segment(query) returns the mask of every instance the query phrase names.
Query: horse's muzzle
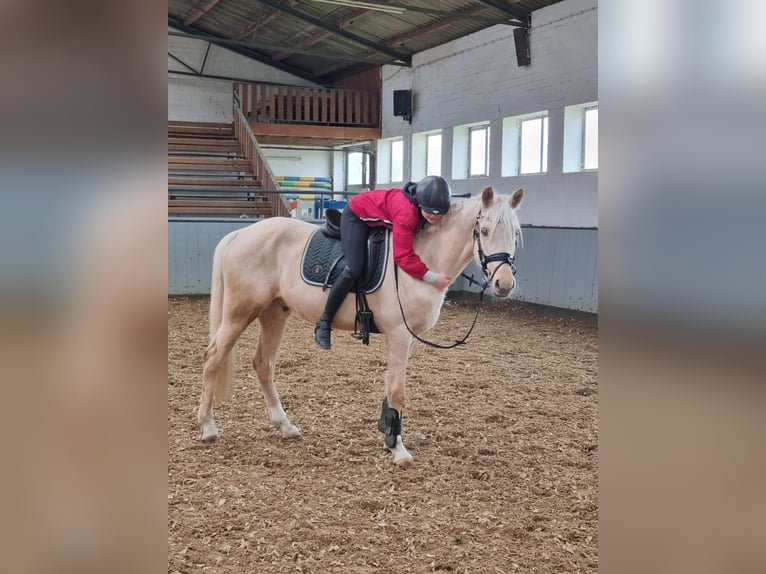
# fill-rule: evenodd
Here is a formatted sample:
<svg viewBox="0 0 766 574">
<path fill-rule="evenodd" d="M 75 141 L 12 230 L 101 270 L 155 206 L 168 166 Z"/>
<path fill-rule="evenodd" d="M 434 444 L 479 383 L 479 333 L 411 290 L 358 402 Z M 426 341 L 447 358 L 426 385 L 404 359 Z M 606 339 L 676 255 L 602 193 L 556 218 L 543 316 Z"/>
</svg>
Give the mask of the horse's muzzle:
<svg viewBox="0 0 766 574">
<path fill-rule="evenodd" d="M 510 267 L 506 265 L 501 265 L 500 267 L 495 269 L 494 273 L 490 277 L 490 285 L 493 296 L 500 297 L 504 297 L 508 296 L 515 286 L 516 281 Z"/>
<path fill-rule="evenodd" d="M 492 284 L 493 295 L 499 297 L 504 297 L 508 296 L 515 286 L 515 281 L 512 277 L 510 285 L 502 283 L 499 279 L 495 279 Z"/>
</svg>

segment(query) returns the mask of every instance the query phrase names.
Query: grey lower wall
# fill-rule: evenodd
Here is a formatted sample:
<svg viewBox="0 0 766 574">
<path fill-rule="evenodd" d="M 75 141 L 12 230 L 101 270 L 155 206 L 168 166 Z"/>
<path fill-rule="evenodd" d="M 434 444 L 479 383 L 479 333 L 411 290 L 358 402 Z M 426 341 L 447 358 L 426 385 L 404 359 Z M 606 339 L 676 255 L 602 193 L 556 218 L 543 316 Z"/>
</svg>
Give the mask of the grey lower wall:
<svg viewBox="0 0 766 574">
<path fill-rule="evenodd" d="M 516 255 L 517 269 L 517 286 L 511 298 L 527 302 L 594 313 L 598 312 L 597 229 L 525 227 L 523 231 L 524 241 Z M 253 220 L 197 220 L 180 218 L 168 221 L 168 287 L 170 295 L 195 294 L 208 294 L 210 289 L 212 256 L 216 245 L 225 234 L 251 224 Z M 453 285 L 451 290 L 477 291 L 476 287 L 469 287 L 467 280 L 460 278 Z M 478 266 L 472 262 L 465 271 L 478 278 L 481 274 Z"/>
<path fill-rule="evenodd" d="M 221 238 L 230 232 L 251 225 L 253 220 L 215 220 L 183 219 L 179 218 L 168 221 L 168 291 L 170 295 L 209 294 L 211 286 L 211 274 L 214 249 Z"/>
<path fill-rule="evenodd" d="M 597 265 L 598 233 L 597 229 L 523 227 L 523 246 L 518 248 L 516 253 L 517 285 L 510 298 L 526 302 L 594 313 L 598 313 L 598 274 Z M 469 286 L 468 281 L 462 278 L 453 283 L 452 290 L 478 291 L 477 286 Z M 481 276 L 480 267 L 472 261 L 464 272 L 477 278 Z"/>
</svg>

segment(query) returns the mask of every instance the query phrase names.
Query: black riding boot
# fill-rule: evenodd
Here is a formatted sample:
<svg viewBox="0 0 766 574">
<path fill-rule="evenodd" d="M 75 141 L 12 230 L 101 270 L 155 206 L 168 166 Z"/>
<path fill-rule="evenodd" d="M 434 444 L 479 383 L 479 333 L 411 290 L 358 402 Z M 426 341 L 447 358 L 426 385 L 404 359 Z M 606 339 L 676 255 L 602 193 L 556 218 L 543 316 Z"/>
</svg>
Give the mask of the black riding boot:
<svg viewBox="0 0 766 574">
<path fill-rule="evenodd" d="M 331 327 L 332 321 L 338 309 L 345 299 L 355 280 L 350 269 L 347 265 L 332 286 L 329 293 L 323 313 L 315 329 L 315 340 L 319 346 L 325 349 L 331 349 Z"/>
</svg>

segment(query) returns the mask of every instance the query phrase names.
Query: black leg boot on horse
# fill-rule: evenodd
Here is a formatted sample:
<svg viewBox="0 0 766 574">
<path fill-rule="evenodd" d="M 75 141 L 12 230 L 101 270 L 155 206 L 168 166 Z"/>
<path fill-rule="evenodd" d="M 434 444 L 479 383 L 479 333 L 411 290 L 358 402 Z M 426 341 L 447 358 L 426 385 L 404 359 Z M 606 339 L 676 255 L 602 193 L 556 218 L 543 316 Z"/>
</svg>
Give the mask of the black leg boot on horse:
<svg viewBox="0 0 766 574">
<path fill-rule="evenodd" d="M 350 268 L 346 266 L 331 287 L 323 313 L 316 325 L 315 330 L 315 340 L 320 347 L 330 350 L 331 346 L 331 327 L 333 319 L 337 311 L 342 304 L 354 283 L 355 279 Z"/>
</svg>

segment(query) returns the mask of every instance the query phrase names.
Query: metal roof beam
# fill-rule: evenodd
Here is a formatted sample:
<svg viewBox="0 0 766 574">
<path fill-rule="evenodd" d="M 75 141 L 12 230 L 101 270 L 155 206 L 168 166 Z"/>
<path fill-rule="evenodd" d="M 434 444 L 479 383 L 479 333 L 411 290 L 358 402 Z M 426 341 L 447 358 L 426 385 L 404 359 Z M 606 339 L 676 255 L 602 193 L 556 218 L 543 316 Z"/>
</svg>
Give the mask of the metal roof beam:
<svg viewBox="0 0 766 574">
<path fill-rule="evenodd" d="M 501 0 L 474 0 L 484 5 L 491 7 L 506 13 L 519 21 L 523 27 L 528 28 L 531 24 L 531 12 L 515 7 L 510 6 Z"/>
<path fill-rule="evenodd" d="M 391 49 L 386 46 L 356 35 L 335 26 L 328 24 L 321 20 L 305 13 L 286 6 L 275 0 L 258 0 L 259 3 L 265 4 L 304 21 L 308 22 L 317 27 L 322 28 L 344 38 L 386 55 L 394 59 L 402 62 L 407 66 L 411 66 L 411 56 L 399 52 Z"/>
<path fill-rule="evenodd" d="M 325 83 L 314 75 L 309 73 L 304 70 L 291 66 L 282 62 L 275 61 L 268 55 L 251 48 L 247 48 L 235 45 L 225 45 L 226 49 L 276 68 L 296 76 L 317 84 L 324 85 Z M 193 26 L 191 27 L 185 26 L 178 20 L 168 16 L 168 25 L 188 34 L 195 35 L 198 39 L 223 45 L 226 39 L 208 33 Z"/>
<path fill-rule="evenodd" d="M 204 41 L 210 44 L 215 44 L 228 48 L 235 46 L 257 50 L 279 50 L 287 56 L 294 54 L 306 55 L 324 59 L 333 60 L 348 61 L 350 57 L 346 55 L 338 54 L 329 54 L 303 48 L 300 44 L 296 46 L 288 46 L 265 43 L 252 42 L 247 40 L 235 40 L 220 38 L 213 38 L 209 36 L 203 36 L 199 34 L 192 34 L 181 32 L 169 31 L 167 36 L 186 38 Z M 376 64 L 380 63 L 380 58 L 374 59 L 355 55 L 350 58 L 354 61 L 365 62 Z M 274 59 L 279 60 L 275 55 Z"/>
<path fill-rule="evenodd" d="M 196 10 L 187 18 L 183 22 L 184 25 L 188 26 L 195 22 L 198 19 L 210 11 L 214 6 L 220 2 L 220 0 L 211 0 L 202 7 Z"/>
<path fill-rule="evenodd" d="M 306 49 L 330 37 L 333 33 L 329 31 L 324 31 L 310 36 L 297 44 L 297 48 Z M 351 15 L 336 23 L 339 28 L 344 29 L 354 23 L 354 21 L 370 12 L 370 9 L 354 10 Z M 274 60 L 282 60 L 290 56 L 289 52 L 285 51 L 279 53 L 274 56 Z"/>
<path fill-rule="evenodd" d="M 466 10 L 458 12 L 453 12 L 449 18 L 433 22 L 425 26 L 419 27 L 394 37 L 386 40 L 386 44 L 392 46 L 401 45 L 410 40 L 418 37 L 424 34 L 429 34 L 451 26 L 455 21 L 459 21 L 484 9 L 483 7 L 473 7 Z M 343 69 L 342 64 L 336 64 L 315 72 L 318 77 L 323 77 L 339 71 Z M 369 57 L 371 52 L 362 53 L 362 57 Z"/>
<path fill-rule="evenodd" d="M 258 30 L 266 25 L 281 15 L 281 10 L 273 10 L 258 21 L 254 21 L 248 24 L 242 32 L 238 35 L 236 39 L 242 40 L 249 36 L 254 40 Z M 286 5 L 293 7 L 297 2 L 297 0 L 286 0 Z"/>
</svg>

